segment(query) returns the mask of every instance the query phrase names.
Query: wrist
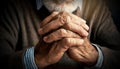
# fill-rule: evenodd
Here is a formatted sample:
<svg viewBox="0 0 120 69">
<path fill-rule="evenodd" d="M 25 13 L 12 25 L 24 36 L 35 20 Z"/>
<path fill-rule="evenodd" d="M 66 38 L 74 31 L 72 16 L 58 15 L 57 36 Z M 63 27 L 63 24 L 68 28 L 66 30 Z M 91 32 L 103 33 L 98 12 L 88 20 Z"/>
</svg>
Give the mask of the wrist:
<svg viewBox="0 0 120 69">
<path fill-rule="evenodd" d="M 88 58 L 88 62 L 85 63 L 85 65 L 89 67 L 94 66 L 97 62 L 99 55 L 98 57 L 99 54 L 96 48 L 96 46 L 95 48 L 89 40 L 86 40 L 86 44 L 84 45 L 88 46 L 89 49 L 88 48 L 89 52 L 88 54 L 89 54 Z M 89 50 L 90 48 L 92 50 Z"/>
<path fill-rule="evenodd" d="M 49 65 L 46 60 L 45 58 L 41 58 L 37 55 L 35 55 L 35 62 L 38 67 L 41 68 L 47 67 Z"/>
<path fill-rule="evenodd" d="M 88 59 L 89 61 L 86 63 L 87 66 L 91 67 L 91 66 L 94 66 L 96 64 L 99 56 L 99 53 L 98 50 L 96 49 L 96 47 L 93 46 L 93 44 L 88 39 L 86 40 L 85 44 L 87 46 L 90 48 L 88 49 L 89 50 L 89 53 L 88 54 L 91 54 L 89 55 L 89 59 Z M 90 51 L 89 49 L 91 49 Z"/>
<path fill-rule="evenodd" d="M 88 60 L 90 61 L 85 64 L 89 67 L 96 65 L 98 58 L 98 52 L 96 51 L 92 52 L 95 54 L 93 55 L 92 55 L 90 60 Z"/>
<path fill-rule="evenodd" d="M 95 44 L 91 44 L 97 49 L 98 53 L 98 58 L 96 64 L 95 63 L 94 68 L 100 69 L 102 67 L 103 59 L 103 54 L 99 46 L 100 45 Z"/>
</svg>

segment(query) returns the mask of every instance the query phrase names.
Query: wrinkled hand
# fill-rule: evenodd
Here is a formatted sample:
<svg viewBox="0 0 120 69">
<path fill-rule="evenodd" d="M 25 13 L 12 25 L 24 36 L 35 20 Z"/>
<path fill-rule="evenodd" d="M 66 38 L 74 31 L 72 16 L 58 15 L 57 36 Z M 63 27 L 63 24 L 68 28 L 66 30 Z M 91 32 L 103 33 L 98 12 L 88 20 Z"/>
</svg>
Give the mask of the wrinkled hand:
<svg viewBox="0 0 120 69">
<path fill-rule="evenodd" d="M 62 13 L 53 13 L 45 19 L 43 21 L 41 25 L 41 29 L 40 27 L 39 32 L 42 36 L 43 34 L 43 40 L 45 41 L 41 41 L 44 42 L 46 42 L 44 46 L 46 47 L 45 50 L 41 48 L 41 46 L 40 48 L 41 44 L 40 42 L 40 45 L 38 45 L 39 48 L 35 48 L 38 49 L 42 49 L 43 51 L 37 53 L 39 53 L 38 55 L 40 56 L 36 57 L 39 59 L 42 59 L 39 57 L 42 57 L 44 60 L 45 58 L 48 60 L 41 61 L 43 60 L 35 61 L 40 64 L 37 65 L 41 65 L 43 62 L 43 66 L 45 61 L 46 63 L 46 65 L 45 66 L 58 62 L 65 52 L 68 51 L 68 54 L 73 60 L 85 63 L 88 65 L 89 65 L 89 63 L 95 64 L 94 63 L 96 62 L 98 54 L 96 50 L 90 43 L 87 39 L 88 34 L 87 30 L 88 32 L 89 27 L 86 24 L 84 19 L 83 21 L 83 19 L 76 16 L 70 13 L 64 12 L 60 12 Z M 46 51 L 47 49 L 47 53 L 41 53 L 45 51 Z M 46 56 L 41 56 L 39 54 L 43 54 L 44 55 Z M 40 50 L 36 50 L 38 51 L 39 51 Z M 45 46 L 46 45 L 48 46 Z"/>
<path fill-rule="evenodd" d="M 73 14 L 65 12 L 60 12 L 62 13 L 53 12 L 55 13 L 51 14 L 51 16 L 49 16 L 45 19 L 43 21 L 41 25 L 41 29 L 40 27 L 39 32 L 42 36 L 43 35 L 53 31 L 55 32 L 49 34 L 52 36 L 52 34 L 55 34 L 53 36 L 58 35 L 56 36 L 60 35 L 55 33 L 56 32 L 62 28 L 66 29 L 67 30 L 71 31 L 78 34 L 78 35 L 86 37 L 87 35 L 88 37 L 88 32 L 86 32 L 90 29 L 89 28 L 86 24 L 86 21 L 81 18 L 80 18 L 77 16 L 76 16 Z M 49 38 L 49 36 L 46 37 L 44 38 L 47 39 L 47 37 Z M 63 37 L 65 36 L 63 36 L 61 34 L 60 38 L 61 36 Z M 47 43 L 47 40 L 45 40 L 46 41 Z"/>
<path fill-rule="evenodd" d="M 87 38 L 82 38 L 84 39 L 84 43 L 82 45 L 75 47 L 73 47 L 69 48 L 68 53 L 69 57 L 78 62 L 81 62 L 87 66 L 90 66 L 95 65 L 98 57 L 98 53 L 94 47 L 92 46 Z"/>
<path fill-rule="evenodd" d="M 82 44 L 83 42 L 83 40 L 81 39 L 76 38 L 76 39 L 71 38 L 67 38 L 61 39 L 62 40 L 53 43 L 52 41 L 51 44 L 49 40 L 49 43 L 45 43 L 42 39 L 44 37 L 41 37 L 39 42 L 35 48 L 35 61 L 38 67 L 42 68 L 47 66 L 58 62 L 66 51 L 72 46 L 78 46 Z M 78 37 L 80 36 L 68 30 L 71 34 L 69 37 L 75 36 L 73 37 Z M 47 19 L 47 20 L 51 20 L 49 19 L 48 19 L 50 16 L 54 16 L 57 14 L 54 13 L 47 17 Z M 62 33 L 62 32 L 67 30 L 63 29 L 61 29 L 57 31 L 62 31 L 58 33 Z M 66 37 L 67 37 L 68 33 L 66 32 Z M 73 43 L 76 42 L 78 43 Z"/>
<path fill-rule="evenodd" d="M 83 40 L 81 39 L 75 39 L 77 40 L 70 38 L 64 38 L 66 39 L 62 39 L 62 40 L 51 44 L 47 44 L 45 43 L 41 40 L 37 45 L 35 48 L 35 61 L 38 67 L 43 68 L 49 65 L 56 63 L 61 59 L 63 55 L 69 48 L 73 46 L 77 46 L 81 45 L 82 42 L 83 44 Z M 73 43 L 76 42 L 78 43 Z"/>
</svg>

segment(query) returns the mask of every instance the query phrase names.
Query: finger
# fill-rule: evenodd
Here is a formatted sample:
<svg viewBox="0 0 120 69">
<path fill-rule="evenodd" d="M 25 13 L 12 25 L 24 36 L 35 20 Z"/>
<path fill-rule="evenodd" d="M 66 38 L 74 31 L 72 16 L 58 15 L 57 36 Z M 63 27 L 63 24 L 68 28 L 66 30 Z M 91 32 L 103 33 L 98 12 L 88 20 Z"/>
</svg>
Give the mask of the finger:
<svg viewBox="0 0 120 69">
<path fill-rule="evenodd" d="M 59 42 L 55 42 L 55 44 L 54 42 L 50 49 L 48 54 L 47 55 L 48 59 L 45 60 L 49 60 L 46 62 L 53 64 L 58 62 L 62 57 L 67 50 L 67 49 L 61 47 L 61 44 Z"/>
<path fill-rule="evenodd" d="M 71 21 L 74 23 L 80 26 L 82 26 L 87 32 L 89 30 L 89 26 L 87 25 L 85 20 L 81 19 L 76 19 L 78 20 Z"/>
<path fill-rule="evenodd" d="M 69 15 L 73 20 L 78 21 L 77 24 L 79 25 L 81 23 L 85 23 L 86 25 L 86 21 L 82 18 L 77 16 L 77 15 L 69 13 Z M 80 23 L 79 24 L 79 22 L 80 22 Z"/>
<path fill-rule="evenodd" d="M 86 21 L 82 20 L 82 21 L 78 19 L 76 20 L 77 19 L 71 21 L 71 22 L 78 25 L 83 27 L 87 32 L 89 29 L 88 24 L 87 26 Z"/>
<path fill-rule="evenodd" d="M 58 62 L 62 57 L 67 49 L 65 49 L 61 48 L 61 44 L 58 43 L 60 42 L 57 42 L 53 43 L 47 55 L 46 54 L 47 58 L 46 61 L 47 59 L 47 63 L 53 64 Z"/>
<path fill-rule="evenodd" d="M 71 21 L 73 21 L 71 22 L 81 26 L 86 30 L 88 31 L 89 29 L 88 25 L 87 25 L 85 20 L 73 14 L 69 13 L 68 12 L 69 18 L 67 18 L 68 22 L 70 18 Z"/>
<path fill-rule="evenodd" d="M 80 25 L 87 31 L 89 30 L 89 26 L 86 24 L 84 23 Z"/>
<path fill-rule="evenodd" d="M 41 24 L 41 27 L 50 22 L 58 13 L 59 12 L 53 12 L 53 13 L 43 20 Z"/>
<path fill-rule="evenodd" d="M 63 49 L 67 49 L 71 47 L 79 46 L 83 45 L 84 41 L 83 39 L 77 38 L 66 38 L 62 39 L 60 43 L 63 48 Z"/>
<path fill-rule="evenodd" d="M 80 38 L 80 36 L 78 34 L 74 33 L 71 31 L 63 29 L 60 29 L 56 31 L 47 36 L 44 37 L 44 41 L 48 43 L 49 43 L 60 40 L 60 39 L 65 38 Z"/>
<path fill-rule="evenodd" d="M 43 35 L 47 33 L 60 27 L 64 25 L 65 24 L 64 21 L 60 21 L 62 20 L 58 18 L 58 19 L 52 21 L 41 28 L 39 30 L 39 34 Z"/>
<path fill-rule="evenodd" d="M 84 36 L 88 36 L 88 32 L 81 26 L 77 25 L 73 23 L 67 23 L 62 27 L 64 28 L 72 31 L 80 35 L 81 36 L 86 37 Z"/>
<path fill-rule="evenodd" d="M 72 15 L 74 19 L 73 21 L 72 19 L 72 22 L 78 25 L 83 27 L 87 32 L 89 29 L 88 25 L 87 25 L 85 20 L 79 17 L 74 15 L 73 13 Z"/>
</svg>

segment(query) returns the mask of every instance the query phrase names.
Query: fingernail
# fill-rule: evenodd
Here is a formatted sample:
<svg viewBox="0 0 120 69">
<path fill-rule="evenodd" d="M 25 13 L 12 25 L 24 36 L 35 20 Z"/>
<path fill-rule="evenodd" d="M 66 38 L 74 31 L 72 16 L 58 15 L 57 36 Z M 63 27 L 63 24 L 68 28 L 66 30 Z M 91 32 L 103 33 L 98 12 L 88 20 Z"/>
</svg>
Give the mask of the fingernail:
<svg viewBox="0 0 120 69">
<path fill-rule="evenodd" d="M 40 28 L 38 32 L 40 33 L 38 34 L 42 34 L 42 29 Z"/>
<path fill-rule="evenodd" d="M 47 37 L 44 37 L 43 39 L 46 43 L 47 41 Z"/>
<path fill-rule="evenodd" d="M 89 26 L 86 25 L 87 30 L 89 30 Z"/>
</svg>

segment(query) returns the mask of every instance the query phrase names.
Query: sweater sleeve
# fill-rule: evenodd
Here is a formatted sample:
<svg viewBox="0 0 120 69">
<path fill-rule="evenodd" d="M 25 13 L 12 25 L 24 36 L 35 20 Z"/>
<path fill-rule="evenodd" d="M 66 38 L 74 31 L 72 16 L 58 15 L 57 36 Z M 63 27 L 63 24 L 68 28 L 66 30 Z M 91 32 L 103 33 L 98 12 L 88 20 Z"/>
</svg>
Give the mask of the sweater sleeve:
<svg viewBox="0 0 120 69">
<path fill-rule="evenodd" d="M 96 40 L 98 44 L 99 44 L 101 49 L 103 53 L 104 59 L 102 68 L 105 69 L 114 69 L 115 67 L 120 68 L 119 64 L 120 64 L 119 60 L 120 56 L 119 52 L 120 54 L 120 34 L 117 28 L 113 22 L 111 17 L 108 13 L 108 16 L 105 20 L 101 25 L 99 28 L 97 36 L 97 40 Z"/>
<path fill-rule="evenodd" d="M 0 9 L 2 9 L 0 12 L 0 67 L 4 69 L 24 69 L 23 56 L 24 53 L 26 49 L 17 50 L 17 46 L 19 31 L 19 23 L 18 25 L 19 21 L 17 17 L 17 14 L 15 10 L 16 9 L 15 7 L 13 3 L 12 5 L 12 2 L 7 1 L 3 4 L 2 5 Z"/>
<path fill-rule="evenodd" d="M 107 7 L 102 7 L 104 8 L 100 9 L 100 11 L 97 16 L 98 16 L 99 19 L 97 23 L 95 24 L 94 25 L 94 29 L 93 27 L 94 33 L 94 37 L 93 42 L 97 44 L 98 44 L 99 48 L 100 47 L 103 54 L 103 60 L 102 69 L 109 69 L 120 68 L 119 64 L 120 64 L 119 60 L 120 56 L 120 33 L 117 28 L 114 22 L 113 21 L 113 20 L 109 11 Z"/>
<path fill-rule="evenodd" d="M 85 3 L 83 7 L 84 7 L 83 10 L 83 18 L 87 20 L 87 24 L 89 25 L 90 29 L 89 28 L 90 39 L 91 43 L 97 44 L 101 50 L 103 54 L 103 61 L 101 69 L 116 69 L 114 68 L 120 69 L 120 65 L 119 67 L 120 61 L 119 62 L 120 54 L 120 33 L 117 28 L 113 20 L 110 12 L 107 6 L 103 1 L 104 0 L 84 0 L 85 2 L 83 3 Z"/>
</svg>

